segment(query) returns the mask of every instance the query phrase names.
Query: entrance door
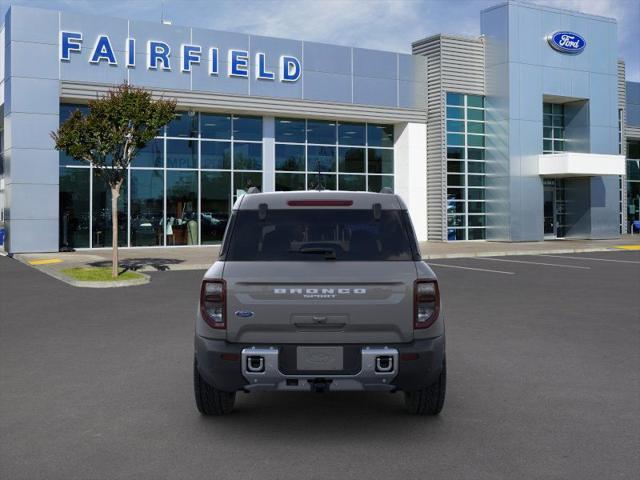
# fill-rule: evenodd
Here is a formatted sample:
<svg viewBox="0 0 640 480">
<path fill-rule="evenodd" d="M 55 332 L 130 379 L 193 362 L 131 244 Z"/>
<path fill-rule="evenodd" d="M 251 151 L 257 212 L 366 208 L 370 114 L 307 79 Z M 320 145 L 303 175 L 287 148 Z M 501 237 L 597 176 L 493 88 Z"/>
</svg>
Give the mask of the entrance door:
<svg viewBox="0 0 640 480">
<path fill-rule="evenodd" d="M 564 238 L 566 231 L 566 206 L 564 184 L 564 180 L 560 179 L 543 179 L 544 191 L 543 195 L 544 209 L 544 238 Z"/>
</svg>

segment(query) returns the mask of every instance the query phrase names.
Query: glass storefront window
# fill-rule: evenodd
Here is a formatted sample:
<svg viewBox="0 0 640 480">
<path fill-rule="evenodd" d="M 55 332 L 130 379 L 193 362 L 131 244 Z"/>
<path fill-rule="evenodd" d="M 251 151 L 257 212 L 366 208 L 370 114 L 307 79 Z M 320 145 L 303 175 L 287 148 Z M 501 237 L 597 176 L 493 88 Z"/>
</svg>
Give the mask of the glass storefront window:
<svg viewBox="0 0 640 480">
<path fill-rule="evenodd" d="M 235 172 L 233 177 L 234 191 L 234 202 L 238 196 L 243 194 L 247 192 L 249 188 L 256 187 L 262 191 L 262 172 Z"/>
<path fill-rule="evenodd" d="M 467 112 L 467 119 L 473 121 L 484 121 L 484 110 L 474 109 L 468 109 Z"/>
<path fill-rule="evenodd" d="M 461 134 L 457 134 L 449 133 L 447 135 L 447 144 L 453 146 L 464 146 L 465 142 L 464 141 L 465 136 Z"/>
<path fill-rule="evenodd" d="M 626 147 L 627 187 L 627 233 L 638 233 L 637 229 L 634 230 L 634 222 L 640 221 L 640 141 L 636 140 L 628 140 Z"/>
<path fill-rule="evenodd" d="M 545 102 L 543 105 L 543 153 L 547 154 L 564 151 L 564 105 L 560 104 L 554 104 Z"/>
<path fill-rule="evenodd" d="M 89 202 L 90 168 L 66 168 L 62 167 L 60 171 L 59 186 L 59 231 L 60 247 L 77 248 L 89 248 Z"/>
<path fill-rule="evenodd" d="M 461 161 L 448 161 L 447 164 L 447 171 L 451 173 L 465 173 L 464 167 L 465 163 Z"/>
<path fill-rule="evenodd" d="M 452 186 L 464 186 L 465 184 L 465 175 L 453 174 L 448 174 L 447 177 L 447 185 Z"/>
<path fill-rule="evenodd" d="M 469 213 L 480 214 L 484 214 L 485 212 L 485 203 L 483 202 L 470 202 L 469 201 L 468 206 Z"/>
<path fill-rule="evenodd" d="M 344 145 L 357 145 L 362 146 L 366 145 L 366 135 L 365 124 L 361 123 L 356 123 L 340 122 L 338 125 L 338 143 Z"/>
<path fill-rule="evenodd" d="M 336 190 L 336 174 L 328 174 L 322 173 L 320 176 L 320 180 L 322 189 L 329 190 Z M 318 188 L 318 175 L 311 172 L 308 175 L 308 184 L 307 188 L 310 190 L 314 190 Z"/>
<path fill-rule="evenodd" d="M 451 107 L 447 107 L 446 110 L 446 114 L 448 119 L 464 119 L 464 108 Z"/>
<path fill-rule="evenodd" d="M 178 137 L 191 138 L 198 137 L 198 114 L 194 112 L 177 112 L 174 119 L 166 126 L 167 137 Z"/>
<path fill-rule="evenodd" d="M 233 116 L 233 135 L 235 140 L 256 141 L 262 141 L 262 117 L 254 116 Z"/>
<path fill-rule="evenodd" d="M 197 172 L 183 171 L 167 171 L 166 199 L 166 206 L 167 210 L 165 232 L 167 245 L 198 245 L 198 237 L 197 198 L 198 193 L 197 182 Z"/>
<path fill-rule="evenodd" d="M 229 214 L 231 206 L 231 174 L 228 172 L 201 172 L 201 213 L 200 217 L 201 229 L 201 244 L 211 244 L 220 242 L 222 238 L 229 219 Z"/>
<path fill-rule="evenodd" d="M 447 150 L 447 158 L 452 159 L 463 159 L 465 158 L 464 149 L 465 148 L 453 147 L 448 147 Z"/>
<path fill-rule="evenodd" d="M 93 168 L 94 176 L 93 180 L 92 225 L 92 246 L 96 248 L 112 246 L 112 228 L 111 189 L 103 178 L 99 176 L 97 170 Z M 127 181 L 126 179 L 120 190 L 120 195 L 118 199 L 118 246 L 127 246 Z"/>
<path fill-rule="evenodd" d="M 198 144 L 197 140 L 173 140 L 169 139 L 166 141 L 167 157 L 167 168 L 188 168 L 193 169 L 198 167 Z"/>
<path fill-rule="evenodd" d="M 484 97 L 448 92 L 447 97 L 446 117 L 447 135 L 447 194 L 447 221 L 449 226 L 447 240 L 474 240 L 484 238 L 484 234 L 471 233 L 474 224 L 485 221 L 484 203 L 475 201 L 484 199 L 485 175 L 485 150 Z"/>
<path fill-rule="evenodd" d="M 311 120 L 307 120 L 307 142 L 311 144 L 336 144 L 337 135 L 336 128 L 336 123 L 331 121 Z"/>
<path fill-rule="evenodd" d="M 305 132 L 306 132 L 305 119 L 281 118 L 275 118 L 275 142 L 304 143 L 306 139 Z"/>
<path fill-rule="evenodd" d="M 468 191 L 468 199 L 471 200 L 484 200 L 485 198 L 485 192 L 484 188 L 469 188 Z"/>
<path fill-rule="evenodd" d="M 201 137 L 208 139 L 231 139 L 231 115 L 222 115 L 207 113 L 200 113 L 201 133 Z"/>
<path fill-rule="evenodd" d="M 192 245 L 220 242 L 234 200 L 252 186 L 262 189 L 262 118 L 257 116 L 234 116 L 222 113 L 179 112 L 169 125 L 136 154 L 129 170 L 129 190 L 123 185 L 119 202 L 119 245 L 124 246 Z M 67 245 L 76 248 L 111 246 L 111 200 L 110 191 L 99 178 L 92 178 L 88 164 L 65 159 L 63 154 L 60 161 L 83 166 L 60 169 L 60 240 L 66 227 Z M 305 145 L 290 145 L 294 161 L 301 172 L 306 170 Z M 289 188 L 304 189 L 307 176 L 303 173 L 289 180 Z M 65 120 L 78 106 L 69 104 L 61 104 L 61 118 Z M 305 132 L 305 120 L 298 120 L 298 132 Z M 202 211 L 198 217 L 198 205 Z M 79 106 L 86 111 L 87 106 Z M 277 182 L 284 188 L 283 182 Z"/>
<path fill-rule="evenodd" d="M 352 191 L 362 191 L 366 190 L 366 176 L 362 175 L 339 175 L 339 190 Z"/>
<path fill-rule="evenodd" d="M 358 173 L 365 173 L 365 148 L 347 148 L 341 147 L 339 150 L 339 172 Z"/>
<path fill-rule="evenodd" d="M 486 237 L 486 233 L 484 228 L 469 228 L 468 233 L 469 237 L 467 238 L 470 240 L 484 240 Z"/>
<path fill-rule="evenodd" d="M 139 170 L 131 169 L 130 174 L 130 184 L 131 188 L 130 197 L 131 204 L 130 209 L 131 216 L 130 221 L 131 246 L 154 246 L 163 245 L 163 223 L 164 174 L 162 170 Z"/>
<path fill-rule="evenodd" d="M 276 144 L 275 149 L 275 169 L 281 171 L 305 171 L 305 145 Z"/>
<path fill-rule="evenodd" d="M 468 163 L 467 161 L 468 171 L 470 173 L 485 173 L 485 165 L 487 165 L 483 162 L 477 162 L 469 161 Z"/>
<path fill-rule="evenodd" d="M 393 164 L 394 160 L 393 150 L 381 149 L 368 149 L 368 169 L 369 173 L 379 173 L 392 174 L 394 170 Z"/>
<path fill-rule="evenodd" d="M 464 188 L 460 188 L 451 187 L 447 188 L 447 196 L 448 200 L 465 200 L 466 197 Z"/>
<path fill-rule="evenodd" d="M 469 148 L 467 150 L 467 155 L 469 160 L 484 160 L 485 158 L 485 149 Z"/>
<path fill-rule="evenodd" d="M 464 99 L 465 95 L 463 94 L 451 92 L 447 92 L 446 97 L 446 101 L 447 105 L 460 105 L 460 106 L 464 105 Z"/>
<path fill-rule="evenodd" d="M 464 121 L 447 120 L 446 124 L 447 126 L 447 132 L 464 133 Z"/>
<path fill-rule="evenodd" d="M 305 191 L 305 174 L 293 173 L 276 173 L 275 176 L 276 191 Z"/>
<path fill-rule="evenodd" d="M 464 214 L 466 209 L 466 206 L 465 202 L 461 201 L 448 201 L 447 204 L 447 213 L 450 214 Z"/>
<path fill-rule="evenodd" d="M 393 190 L 394 186 L 394 177 L 391 175 L 368 175 L 368 191 L 373 192 L 380 192 L 384 188 L 389 188 Z"/>
<path fill-rule="evenodd" d="M 71 115 L 74 111 L 79 110 L 84 115 L 88 114 L 89 109 L 87 105 L 77 104 L 60 104 L 59 125 L 62 125 Z M 82 160 L 78 160 L 66 155 L 62 150 L 59 154 L 59 166 L 83 166 L 88 167 L 89 163 Z"/>
<path fill-rule="evenodd" d="M 311 172 L 319 171 L 318 169 L 323 172 L 336 172 L 336 151 L 335 147 L 325 146 L 317 146 L 309 145 L 307 148 L 307 170 Z"/>
<path fill-rule="evenodd" d="M 471 121 L 467 123 L 467 131 L 468 133 L 479 134 L 484 134 L 484 123 L 478 122 L 471 122 Z"/>
<path fill-rule="evenodd" d="M 234 160 L 233 165 L 235 170 L 262 170 L 262 143 L 242 143 L 234 142 L 234 154 L 233 152 Z"/>
<path fill-rule="evenodd" d="M 156 138 L 148 142 L 146 146 L 138 151 L 131 164 L 132 167 L 140 167 L 163 168 L 164 149 L 164 140 Z"/>
<path fill-rule="evenodd" d="M 200 142 L 201 148 L 201 169 L 231 169 L 231 142 L 211 141 L 203 141 Z"/>
<path fill-rule="evenodd" d="M 385 124 L 367 124 L 367 145 L 374 147 L 394 147 L 394 125 Z"/>
<path fill-rule="evenodd" d="M 484 97 L 482 96 L 471 95 L 467 95 L 467 105 L 468 107 L 479 108 L 484 108 Z"/>
</svg>

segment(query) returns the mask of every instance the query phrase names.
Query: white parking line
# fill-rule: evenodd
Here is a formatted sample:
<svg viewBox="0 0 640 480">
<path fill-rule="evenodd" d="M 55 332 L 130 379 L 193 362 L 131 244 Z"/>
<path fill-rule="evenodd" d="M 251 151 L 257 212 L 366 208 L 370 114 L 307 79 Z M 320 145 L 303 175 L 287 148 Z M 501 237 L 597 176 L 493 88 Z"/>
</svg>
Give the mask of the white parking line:
<svg viewBox="0 0 640 480">
<path fill-rule="evenodd" d="M 572 265 L 567 265 L 546 263 L 536 262 L 517 260 L 513 260 L 501 259 L 485 257 L 472 257 L 473 259 L 478 260 L 483 260 L 503 262 L 507 262 L 516 263 L 537 265 L 548 266 L 569 268 L 578 269 L 591 269 L 591 267 L 576 266 Z"/>
<path fill-rule="evenodd" d="M 500 274 L 515 275 L 515 272 L 510 272 L 494 270 L 478 268 L 467 267 L 455 265 L 439 264 L 428 262 L 427 263 L 431 266 L 444 267 L 461 269 L 478 271 L 496 273 Z"/>
<path fill-rule="evenodd" d="M 603 261 L 608 262 L 623 263 L 640 264 L 640 261 L 622 260 L 611 259 L 607 259 L 588 257 L 578 257 L 558 255 L 538 255 L 544 257 L 559 258 L 563 258 L 579 260 Z"/>
</svg>

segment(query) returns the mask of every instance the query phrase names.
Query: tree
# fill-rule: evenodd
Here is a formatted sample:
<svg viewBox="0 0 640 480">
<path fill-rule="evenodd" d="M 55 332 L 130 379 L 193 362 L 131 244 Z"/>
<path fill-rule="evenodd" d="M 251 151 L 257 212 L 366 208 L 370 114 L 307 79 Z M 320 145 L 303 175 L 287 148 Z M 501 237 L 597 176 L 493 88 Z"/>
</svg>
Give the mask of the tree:
<svg viewBox="0 0 640 480">
<path fill-rule="evenodd" d="M 124 83 L 112 89 L 105 95 L 89 102 L 89 112 L 84 116 L 78 109 L 51 135 L 55 142 L 55 148 L 78 160 L 85 161 L 93 166 L 97 174 L 105 180 L 111 190 L 112 220 L 112 278 L 118 277 L 118 198 L 129 167 L 139 151 L 158 134 L 158 130 L 170 122 L 175 114 L 176 100 L 154 99 L 149 91 Z"/>
</svg>

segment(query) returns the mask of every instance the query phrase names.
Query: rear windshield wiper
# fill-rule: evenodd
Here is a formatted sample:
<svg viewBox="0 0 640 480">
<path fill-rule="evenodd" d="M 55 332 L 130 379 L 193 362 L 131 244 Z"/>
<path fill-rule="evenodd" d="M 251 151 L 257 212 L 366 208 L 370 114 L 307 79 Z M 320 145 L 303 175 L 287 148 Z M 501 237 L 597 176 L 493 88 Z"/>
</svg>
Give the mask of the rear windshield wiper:
<svg viewBox="0 0 640 480">
<path fill-rule="evenodd" d="M 337 258 L 335 249 L 328 247 L 303 247 L 298 250 L 294 250 L 294 252 L 306 254 L 324 254 L 326 259 L 330 260 L 334 260 Z"/>
</svg>

